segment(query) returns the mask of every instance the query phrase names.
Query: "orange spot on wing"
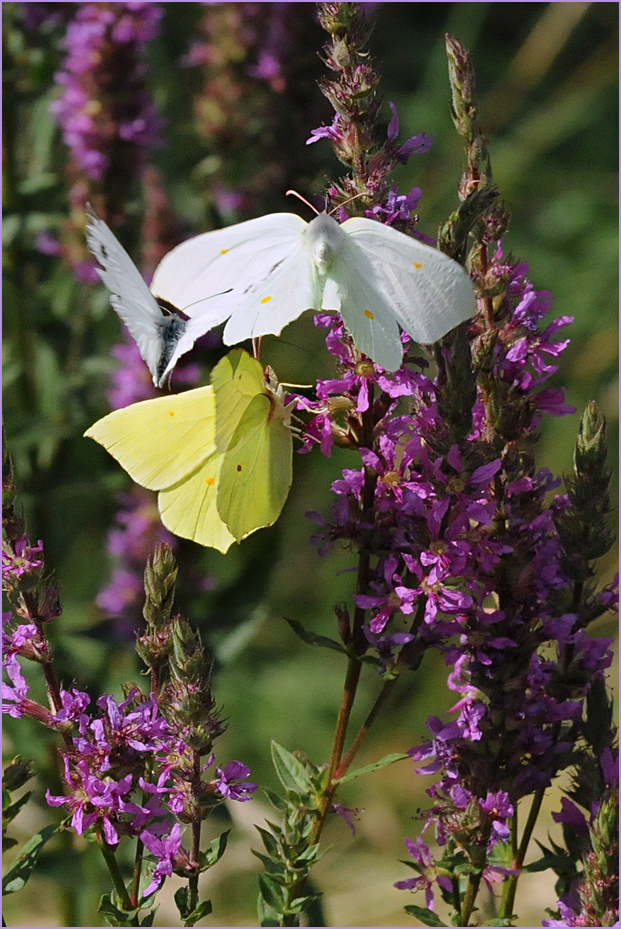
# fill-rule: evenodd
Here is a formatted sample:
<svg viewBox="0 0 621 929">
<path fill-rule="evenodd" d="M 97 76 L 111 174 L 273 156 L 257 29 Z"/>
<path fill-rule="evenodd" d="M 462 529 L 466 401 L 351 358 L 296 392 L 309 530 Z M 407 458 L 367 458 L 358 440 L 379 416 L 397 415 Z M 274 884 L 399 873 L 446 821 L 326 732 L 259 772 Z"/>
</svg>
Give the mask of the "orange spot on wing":
<svg viewBox="0 0 621 929">
<path fill-rule="evenodd" d="M 421 262 L 414 262 L 413 267 L 418 270 L 422 268 L 423 266 Z"/>
<path fill-rule="evenodd" d="M 272 297 L 271 296 L 267 296 L 263 298 L 262 298 L 260 302 L 263 304 L 267 303 L 272 300 Z"/>
<path fill-rule="evenodd" d="M 225 248 L 220 250 L 220 254 L 223 255 L 227 253 L 228 253 L 229 250 Z"/>
<path fill-rule="evenodd" d="M 370 310 L 366 310 L 365 309 L 364 314 L 369 320 L 373 320 L 374 319 L 374 315 Z"/>
<path fill-rule="evenodd" d="M 175 414 L 175 412 L 173 411 L 169 411 L 169 416 L 173 417 Z"/>
<path fill-rule="evenodd" d="M 215 483 L 215 479 L 212 477 L 208 477 L 206 480 L 206 484 L 209 486 L 213 486 Z"/>
</svg>

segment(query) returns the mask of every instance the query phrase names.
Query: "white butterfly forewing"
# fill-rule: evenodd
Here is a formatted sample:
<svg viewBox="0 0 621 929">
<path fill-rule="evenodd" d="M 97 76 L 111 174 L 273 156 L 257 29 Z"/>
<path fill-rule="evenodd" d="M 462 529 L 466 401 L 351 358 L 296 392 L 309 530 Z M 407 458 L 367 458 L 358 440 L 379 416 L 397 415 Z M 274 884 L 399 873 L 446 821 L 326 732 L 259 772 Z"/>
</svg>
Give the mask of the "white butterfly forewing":
<svg viewBox="0 0 621 929">
<path fill-rule="evenodd" d="M 232 316 L 224 336 L 227 344 L 264 334 L 279 334 L 284 326 L 313 305 L 309 263 L 303 261 L 303 233 L 308 224 L 295 214 L 275 213 L 222 229 L 201 234 L 179 245 L 167 255 L 156 269 L 151 286 L 153 294 L 171 302 L 191 318 L 202 317 L 213 326 Z M 206 300 L 209 294 L 218 293 L 215 312 Z"/>
<path fill-rule="evenodd" d="M 91 210 L 88 214 L 87 233 L 87 244 L 101 267 L 97 269 L 101 279 L 111 293 L 110 302 L 136 342 L 142 357 L 151 372 L 154 384 L 159 387 L 180 357 L 192 347 L 196 338 L 205 333 L 211 326 L 190 325 L 180 317 L 164 314 L 131 258 L 104 221 Z"/>
</svg>

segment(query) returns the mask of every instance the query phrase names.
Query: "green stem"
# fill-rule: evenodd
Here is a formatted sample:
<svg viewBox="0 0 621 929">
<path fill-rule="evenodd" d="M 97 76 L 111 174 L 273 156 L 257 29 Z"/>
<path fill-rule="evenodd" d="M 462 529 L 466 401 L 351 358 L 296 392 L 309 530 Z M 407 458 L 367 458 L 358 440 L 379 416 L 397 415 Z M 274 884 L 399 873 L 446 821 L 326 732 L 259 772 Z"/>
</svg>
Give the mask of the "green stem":
<svg viewBox="0 0 621 929">
<path fill-rule="evenodd" d="M 345 757 L 337 767 L 333 775 L 338 778 L 342 777 L 349 768 L 371 726 L 375 720 L 394 689 L 397 679 L 395 678 L 385 682 L 377 698 L 366 719 L 362 725 Z"/>
<path fill-rule="evenodd" d="M 130 897 L 133 908 L 139 906 L 139 902 L 140 883 L 142 868 L 144 846 L 141 840 L 137 840 L 136 850 L 133 873 L 132 885 Z"/>
<path fill-rule="evenodd" d="M 486 848 L 491 826 L 484 831 L 482 838 L 484 843 L 471 849 L 470 854 L 470 859 L 476 870 L 469 875 L 467 888 L 461 905 L 459 927 L 468 927 L 471 915 L 475 908 L 476 899 L 484 870 L 487 863 L 487 857 Z"/>
<path fill-rule="evenodd" d="M 361 672 L 360 656 L 365 652 L 366 644 L 363 628 L 365 620 L 365 610 L 356 605 L 354 613 L 351 644 L 353 653 L 349 658 L 341 704 L 339 711 L 329 766 L 327 788 L 321 802 L 320 811 L 311 835 L 310 844 L 317 844 L 337 787 L 333 780 L 342 758 L 348 725 L 356 695 Z M 375 492 L 377 481 L 377 474 L 365 467 L 365 479 L 362 495 L 361 520 L 369 525 L 373 525 Z M 364 546 L 359 554 L 356 588 L 356 594 L 367 594 L 370 577 L 370 551 Z M 372 414 L 373 395 L 372 384 L 369 399 L 369 409 L 363 414 L 360 438 L 360 447 L 372 448 L 374 423 Z"/>
<path fill-rule="evenodd" d="M 119 866 L 113 848 L 107 843 L 99 825 L 97 828 L 97 840 L 109 871 L 116 891 L 123 908 L 129 912 L 134 909 L 132 902 L 125 886 Z M 135 918 L 131 921 L 131 925 L 138 925 Z"/>
<path fill-rule="evenodd" d="M 200 811 L 198 804 L 201 776 L 201 766 L 200 753 L 195 749 L 193 761 L 194 796 L 198 799 L 192 813 L 192 845 L 190 857 L 190 863 L 193 868 L 188 880 L 188 905 L 190 914 L 198 907 L 199 898 L 199 890 L 198 885 L 200 873 L 200 855 L 201 821 Z M 193 922 L 185 921 L 184 926 L 193 926 Z"/>
<path fill-rule="evenodd" d="M 509 877 L 505 883 L 499 914 L 500 918 L 509 918 L 513 911 L 518 881 L 528 847 L 541 807 L 546 788 L 542 788 L 535 792 L 520 844 L 514 859 L 512 867 L 516 870 L 516 874 Z"/>
</svg>

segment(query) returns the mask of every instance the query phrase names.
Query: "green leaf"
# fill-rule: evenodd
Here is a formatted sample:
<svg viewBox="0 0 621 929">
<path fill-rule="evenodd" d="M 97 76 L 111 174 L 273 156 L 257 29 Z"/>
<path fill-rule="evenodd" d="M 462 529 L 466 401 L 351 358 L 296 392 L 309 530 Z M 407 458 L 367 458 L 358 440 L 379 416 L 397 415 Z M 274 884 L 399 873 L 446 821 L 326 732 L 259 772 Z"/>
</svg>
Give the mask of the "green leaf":
<svg viewBox="0 0 621 929">
<path fill-rule="evenodd" d="M 511 927 L 513 922 L 517 917 L 515 914 L 510 917 L 502 918 L 497 918 L 490 921 L 482 924 L 483 926 L 498 927 Z"/>
<path fill-rule="evenodd" d="M 211 900 L 204 900 L 185 918 L 186 924 L 193 925 L 199 920 L 207 916 L 211 913 L 213 908 Z"/>
<path fill-rule="evenodd" d="M 189 888 L 186 886 L 182 886 L 174 894 L 175 905 L 176 903 L 181 918 L 185 920 L 189 912 L 189 904 L 188 900 Z"/>
<path fill-rule="evenodd" d="M 305 912 L 312 902 L 316 899 L 317 895 L 313 894 L 305 897 L 296 898 L 289 905 L 288 912 L 297 913 Z"/>
<path fill-rule="evenodd" d="M 125 927 L 129 926 L 138 913 L 140 908 L 136 907 L 129 911 L 122 910 L 112 902 L 111 895 L 107 894 L 101 898 L 98 910 L 112 926 L 118 926 Z"/>
<path fill-rule="evenodd" d="M 263 864 L 267 873 L 275 876 L 278 875 L 283 875 L 285 872 L 285 867 L 281 862 L 276 862 L 267 856 L 253 849 L 251 849 L 252 854 L 260 860 Z"/>
<path fill-rule="evenodd" d="M 347 773 L 343 777 L 334 779 L 336 783 L 342 783 L 383 768 L 398 761 L 404 760 L 412 757 L 405 753 L 393 753 L 385 756 L 377 762 L 366 765 L 352 772 Z"/>
<path fill-rule="evenodd" d="M 223 855 L 226 849 L 229 834 L 231 830 L 227 830 L 211 842 L 207 850 L 200 855 L 201 867 L 201 871 L 206 870 L 216 864 Z"/>
<path fill-rule="evenodd" d="M 276 858 L 280 857 L 279 847 L 277 842 L 271 832 L 255 825 L 260 834 L 266 849 L 271 856 Z"/>
<path fill-rule="evenodd" d="M 309 902 L 305 910 L 307 924 L 318 929 L 318 927 L 325 927 L 329 925 L 323 910 L 323 897 L 321 893 L 314 893 Z M 312 880 L 308 879 L 308 885 L 312 885 Z"/>
<path fill-rule="evenodd" d="M 434 927 L 447 927 L 448 924 L 442 922 L 434 912 L 427 908 L 420 907 L 415 905 L 408 905 L 404 907 L 405 911 L 419 919 L 424 925 Z"/>
<path fill-rule="evenodd" d="M 573 860 L 567 855 L 558 855 L 548 854 L 534 862 L 523 866 L 522 871 L 531 873 L 545 871 L 550 869 L 557 873 L 566 870 L 568 866 L 573 864 Z"/>
<path fill-rule="evenodd" d="M 57 824 L 48 824 L 26 843 L 8 871 L 3 878 L 2 886 L 4 895 L 16 892 L 26 884 L 35 866 L 41 850 L 48 840 L 57 832 L 58 828 Z"/>
<path fill-rule="evenodd" d="M 257 911 L 259 919 L 259 923 L 261 927 L 278 927 L 279 923 L 278 912 L 268 905 L 262 896 L 260 895 L 257 902 Z"/>
<path fill-rule="evenodd" d="M 293 755 L 273 740 L 271 746 L 272 759 L 279 779 L 285 789 L 307 797 L 312 791 L 312 785 L 308 774 L 303 764 Z"/>
<path fill-rule="evenodd" d="M 300 638 L 308 644 L 316 646 L 328 648 L 339 652 L 343 654 L 348 654 L 343 645 L 337 641 L 325 636 L 308 631 L 299 621 L 284 617 L 286 622 L 289 624 L 293 632 Z"/>
<path fill-rule="evenodd" d="M 264 899 L 269 906 L 274 908 L 277 914 L 283 913 L 285 905 L 285 900 L 284 889 L 274 877 L 265 875 L 259 875 L 259 882 L 261 893 Z"/>
<path fill-rule="evenodd" d="M 32 794 L 32 791 L 28 791 L 24 794 L 12 804 L 3 810 L 3 827 L 6 827 L 17 815 L 22 808 L 28 801 Z"/>
<path fill-rule="evenodd" d="M 380 660 L 376 656 L 370 655 L 364 655 L 359 659 L 363 663 L 371 666 L 374 668 L 380 668 L 381 664 Z"/>
<path fill-rule="evenodd" d="M 272 805 L 279 811 L 284 812 L 287 808 L 287 804 L 286 800 L 282 798 L 272 790 L 265 787 L 261 789 L 265 794 Z"/>
<path fill-rule="evenodd" d="M 11 792 L 21 788 L 34 774 L 34 764 L 32 759 L 17 755 L 13 759 L 5 768 L 2 776 L 3 784 L 3 811 L 10 805 L 11 799 Z"/>
<path fill-rule="evenodd" d="M 300 854 L 296 856 L 296 861 L 302 862 L 302 861 L 314 863 L 322 857 L 328 850 L 327 848 L 322 851 L 319 844 L 308 845 L 305 850 Z"/>
<path fill-rule="evenodd" d="M 149 927 L 153 926 L 154 919 L 156 914 L 156 909 L 152 909 L 139 923 L 140 926 L 145 926 Z"/>
</svg>

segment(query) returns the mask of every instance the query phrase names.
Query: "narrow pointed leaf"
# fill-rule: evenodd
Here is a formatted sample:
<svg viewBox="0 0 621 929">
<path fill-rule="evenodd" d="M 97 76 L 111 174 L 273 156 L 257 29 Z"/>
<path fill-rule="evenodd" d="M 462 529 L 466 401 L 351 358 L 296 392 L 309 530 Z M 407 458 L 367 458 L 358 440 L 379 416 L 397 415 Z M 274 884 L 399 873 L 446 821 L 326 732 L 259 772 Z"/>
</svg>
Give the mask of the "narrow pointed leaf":
<svg viewBox="0 0 621 929">
<path fill-rule="evenodd" d="M 207 850 L 201 856 L 201 871 L 211 867 L 220 860 L 226 849 L 229 834 L 231 830 L 227 830 L 211 842 Z"/>
<path fill-rule="evenodd" d="M 278 857 L 278 844 L 271 832 L 255 825 L 255 827 L 260 834 L 266 849 L 272 857 Z"/>
<path fill-rule="evenodd" d="M 212 911 L 212 902 L 209 900 L 204 900 L 187 916 L 185 922 L 189 925 L 194 925 L 199 920 L 209 915 Z"/>
<path fill-rule="evenodd" d="M 285 617 L 285 621 L 289 624 L 293 632 L 300 638 L 308 644 L 316 646 L 328 648 L 339 652 L 343 654 L 347 653 L 343 645 L 337 641 L 325 636 L 314 633 L 308 630 L 298 621 Z"/>
<path fill-rule="evenodd" d="M 349 772 L 340 778 L 336 778 L 334 782 L 342 783 L 383 768 L 396 762 L 410 758 L 409 754 L 401 753 L 395 753 L 385 756 L 376 762 L 364 766 L 352 772 Z"/>
<path fill-rule="evenodd" d="M 259 875 L 259 882 L 262 895 L 267 904 L 275 910 L 277 914 L 282 913 L 285 905 L 284 890 L 280 885 L 273 877 L 265 875 Z"/>
<path fill-rule="evenodd" d="M 277 743 L 272 740 L 271 749 L 273 763 L 280 781 L 285 789 L 307 797 L 312 791 L 312 785 L 305 767 L 297 758 Z"/>
<path fill-rule="evenodd" d="M 405 911 L 419 919 L 425 926 L 436 927 L 447 927 L 448 925 L 440 920 L 436 914 L 429 909 L 413 905 L 404 906 Z"/>
<path fill-rule="evenodd" d="M 268 905 L 262 896 L 259 896 L 257 906 L 257 911 L 259 919 L 259 923 L 261 927 L 278 927 L 279 925 L 278 912 Z"/>
<path fill-rule="evenodd" d="M 47 841 L 57 832 L 58 826 L 54 824 L 48 824 L 29 840 L 23 847 L 21 851 L 3 878 L 2 887 L 3 895 L 7 895 L 21 889 L 26 883 L 36 865 L 39 855 Z"/>
</svg>

